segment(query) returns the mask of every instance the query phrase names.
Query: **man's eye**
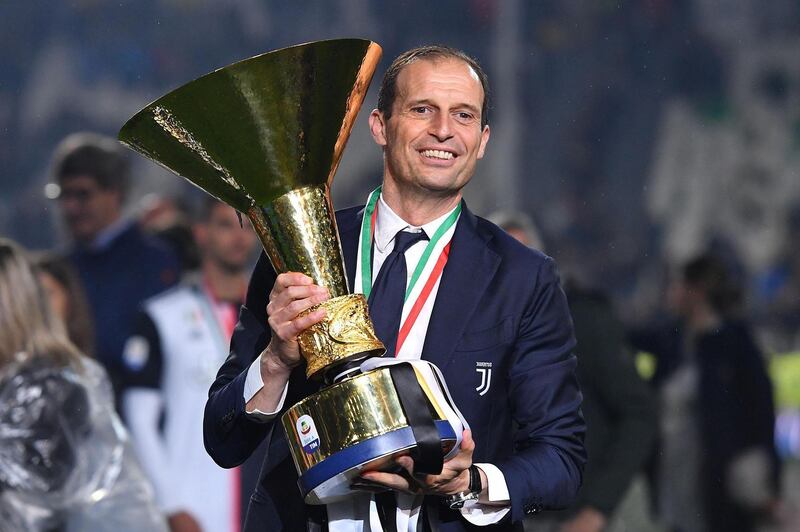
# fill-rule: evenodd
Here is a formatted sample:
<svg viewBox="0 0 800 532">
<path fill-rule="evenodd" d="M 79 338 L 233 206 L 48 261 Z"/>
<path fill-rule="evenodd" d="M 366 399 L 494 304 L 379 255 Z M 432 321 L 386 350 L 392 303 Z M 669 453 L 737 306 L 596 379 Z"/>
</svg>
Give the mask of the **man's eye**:
<svg viewBox="0 0 800 532">
<path fill-rule="evenodd" d="M 420 107 L 416 107 L 412 108 L 412 112 L 418 114 L 424 114 L 430 111 L 431 110 L 427 107 L 423 106 L 418 106 Z"/>
<path fill-rule="evenodd" d="M 472 113 L 466 112 L 460 112 L 456 114 L 457 118 L 462 121 L 472 121 L 476 118 L 475 117 Z"/>
</svg>

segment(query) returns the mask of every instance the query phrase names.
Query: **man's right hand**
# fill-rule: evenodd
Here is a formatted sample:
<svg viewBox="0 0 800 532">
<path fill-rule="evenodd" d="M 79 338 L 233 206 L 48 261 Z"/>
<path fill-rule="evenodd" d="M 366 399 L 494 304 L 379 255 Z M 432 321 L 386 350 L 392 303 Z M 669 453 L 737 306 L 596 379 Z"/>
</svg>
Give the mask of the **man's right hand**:
<svg viewBox="0 0 800 532">
<path fill-rule="evenodd" d="M 300 364 L 302 359 L 297 338 L 300 333 L 324 319 L 326 312 L 323 307 L 300 317 L 299 315 L 310 308 L 329 299 L 330 295 L 327 289 L 314 284 L 311 278 L 301 273 L 289 272 L 278 275 L 271 291 L 267 307 L 268 323 L 272 333 L 270 343 L 261 355 L 260 370 L 263 386 L 246 404 L 246 411 L 272 412 L 277 408 L 285 385 L 293 368 Z"/>
<path fill-rule="evenodd" d="M 270 294 L 267 308 L 268 322 L 272 332 L 272 338 L 262 357 L 261 367 L 263 379 L 283 373 L 288 375 L 294 367 L 300 364 L 302 360 L 297 339 L 298 335 L 313 325 L 323 320 L 325 316 L 325 308 L 319 308 L 301 317 L 299 315 L 308 309 L 327 300 L 330 296 L 327 289 L 314 284 L 311 278 L 301 273 L 290 272 L 280 274 L 277 278 Z"/>
</svg>

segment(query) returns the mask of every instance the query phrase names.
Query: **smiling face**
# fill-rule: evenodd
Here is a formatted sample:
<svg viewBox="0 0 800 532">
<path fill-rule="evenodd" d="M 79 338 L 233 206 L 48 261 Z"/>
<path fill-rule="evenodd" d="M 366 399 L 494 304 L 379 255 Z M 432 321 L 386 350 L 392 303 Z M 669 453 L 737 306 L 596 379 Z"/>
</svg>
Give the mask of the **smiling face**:
<svg viewBox="0 0 800 532">
<path fill-rule="evenodd" d="M 370 127 L 374 140 L 384 148 L 384 185 L 414 195 L 433 195 L 439 197 L 460 197 L 461 190 L 472 177 L 477 159 L 482 158 L 489 136 L 489 126 L 481 127 L 481 111 L 484 95 L 480 81 L 474 71 L 464 61 L 448 58 L 418 59 L 404 68 L 397 77 L 397 93 L 389 120 L 377 109 L 370 115 Z"/>
</svg>

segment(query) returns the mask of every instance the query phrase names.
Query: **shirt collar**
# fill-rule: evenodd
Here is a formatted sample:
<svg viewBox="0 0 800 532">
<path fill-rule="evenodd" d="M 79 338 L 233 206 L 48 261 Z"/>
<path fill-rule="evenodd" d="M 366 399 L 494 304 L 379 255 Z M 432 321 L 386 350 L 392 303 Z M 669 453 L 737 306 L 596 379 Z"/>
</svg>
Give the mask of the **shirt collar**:
<svg viewBox="0 0 800 532">
<path fill-rule="evenodd" d="M 407 230 L 410 232 L 417 232 L 424 230 L 428 237 L 430 238 L 444 221 L 457 207 L 457 206 L 441 216 L 421 226 L 415 226 L 411 225 L 405 221 L 396 213 L 392 210 L 384 200 L 383 194 L 380 195 L 378 210 L 375 224 L 374 241 L 375 245 L 381 253 L 391 250 L 390 243 L 393 247 L 393 241 L 396 234 L 402 230 Z"/>
<path fill-rule="evenodd" d="M 94 251 L 101 251 L 107 249 L 115 239 L 133 225 L 134 221 L 123 217 L 120 218 L 99 232 L 89 245 L 88 248 Z"/>
</svg>

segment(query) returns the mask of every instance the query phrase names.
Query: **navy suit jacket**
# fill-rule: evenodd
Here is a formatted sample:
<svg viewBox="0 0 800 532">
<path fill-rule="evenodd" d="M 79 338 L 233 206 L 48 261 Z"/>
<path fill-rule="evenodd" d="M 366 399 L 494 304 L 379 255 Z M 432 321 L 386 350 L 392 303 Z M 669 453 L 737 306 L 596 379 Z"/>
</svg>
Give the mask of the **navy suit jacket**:
<svg viewBox="0 0 800 532">
<path fill-rule="evenodd" d="M 564 508 L 571 503 L 580 485 L 585 457 L 583 438 L 585 427 L 580 411 L 581 396 L 575 374 L 574 339 L 568 307 L 552 259 L 525 247 L 494 225 L 474 215 L 464 206 L 455 231 L 448 262 L 444 270 L 426 336 L 422 357 L 440 367 L 454 400 L 470 424 L 476 444 L 473 461 L 493 463 L 503 472 L 511 498 L 511 513 L 496 529 L 520 530 L 523 516 L 544 509 Z M 211 388 L 205 412 L 204 435 L 207 451 L 221 467 L 232 467 L 242 463 L 265 437 L 270 441 L 258 488 L 251 499 L 247 530 L 305 530 L 306 519 L 324 515 L 324 508 L 303 505 L 296 483 L 297 477 L 280 422 L 259 423 L 246 415 L 243 392 L 248 367 L 270 341 L 265 307 L 276 275 L 263 253 L 249 285 L 247 300 L 232 339 L 231 352 Z M 354 281 L 358 236 L 363 208 L 349 208 L 336 214 L 350 287 Z M 303 364 L 291 374 L 284 410 L 318 389 L 317 384 L 306 381 Z M 472 530 L 472 526 L 457 513 L 439 505 L 438 530 Z M 480 395 L 481 375 L 478 363 L 491 363 L 491 383 L 485 395 Z M 431 497 L 427 504 L 438 504 L 440 499 Z"/>
</svg>

